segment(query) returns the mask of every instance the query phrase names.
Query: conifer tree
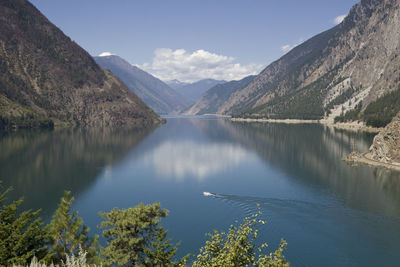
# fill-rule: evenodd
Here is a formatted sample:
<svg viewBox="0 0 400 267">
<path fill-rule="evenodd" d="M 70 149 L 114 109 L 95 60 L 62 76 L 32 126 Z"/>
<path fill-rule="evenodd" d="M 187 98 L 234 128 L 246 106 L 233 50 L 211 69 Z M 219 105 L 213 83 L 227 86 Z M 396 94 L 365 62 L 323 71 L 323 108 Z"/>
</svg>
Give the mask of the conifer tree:
<svg viewBox="0 0 400 267">
<path fill-rule="evenodd" d="M 241 225 L 237 226 L 231 226 L 228 232 L 220 232 L 215 230 L 213 234 L 206 234 L 209 238 L 205 246 L 200 249 L 200 253 L 197 257 L 196 261 L 193 263 L 193 267 L 218 267 L 222 266 L 231 267 L 249 266 L 268 267 L 289 267 L 289 264 L 284 257 L 283 252 L 287 245 L 286 241 L 282 240 L 279 248 L 275 252 L 268 254 L 261 254 L 262 251 L 268 246 L 266 243 L 262 244 L 257 248 L 254 242 L 258 235 L 258 230 L 254 227 L 259 223 L 263 224 L 266 222 L 258 218 L 261 212 L 258 212 L 250 217 L 246 217 Z M 256 258 L 256 248 L 260 254 L 257 260 Z"/>
<path fill-rule="evenodd" d="M 65 191 L 56 211 L 55 212 L 49 225 L 50 249 L 50 253 L 46 259 L 50 262 L 59 263 L 62 261 L 65 262 L 67 255 L 74 255 L 78 256 L 80 245 L 83 250 L 87 252 L 88 263 L 96 263 L 98 260 L 97 256 L 98 252 L 98 235 L 91 239 L 88 235 L 90 229 L 83 224 L 83 220 L 79 217 L 77 211 L 71 212 L 71 206 L 74 200 L 70 191 Z"/>
<path fill-rule="evenodd" d="M 152 205 L 143 205 L 142 203 L 137 206 L 132 208 L 122 210 L 115 208 L 108 213 L 100 212 L 100 216 L 106 220 L 101 223 L 100 228 L 107 228 L 103 231 L 103 235 L 107 240 L 108 246 L 101 251 L 101 255 L 105 258 L 106 264 L 111 265 L 116 264 L 119 266 L 175 266 L 184 265 L 186 258 L 184 258 L 179 262 L 174 262 L 172 258 L 176 254 L 177 248 L 171 244 L 169 239 L 165 240 L 167 232 L 159 225 L 160 219 L 167 216 L 168 211 L 160 208 L 160 204 L 156 203 Z"/>
<path fill-rule="evenodd" d="M 18 213 L 18 208 L 23 201 L 22 198 L 7 205 L 5 203 L 7 199 L 6 196 L 11 189 L 9 189 L 3 192 L 0 192 L 0 266 L 10 266 L 14 264 L 25 265 L 27 264 L 35 257 L 40 260 L 46 256 L 47 252 L 46 241 L 47 243 L 47 236 L 46 229 L 43 228 L 43 224 L 39 216 L 40 210 L 32 212 L 31 210 L 25 211 Z M 0 191 L 2 189 L 0 183 Z"/>
</svg>

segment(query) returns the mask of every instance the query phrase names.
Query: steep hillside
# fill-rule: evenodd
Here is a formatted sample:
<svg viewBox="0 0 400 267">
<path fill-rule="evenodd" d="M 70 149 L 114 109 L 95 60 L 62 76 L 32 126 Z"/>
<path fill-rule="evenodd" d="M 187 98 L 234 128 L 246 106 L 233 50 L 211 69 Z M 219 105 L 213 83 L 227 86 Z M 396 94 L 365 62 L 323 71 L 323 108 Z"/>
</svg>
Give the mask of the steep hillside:
<svg viewBox="0 0 400 267">
<path fill-rule="evenodd" d="M 172 88 L 187 99 L 188 99 L 194 103 L 208 90 L 218 84 L 222 84 L 226 82 L 227 81 L 220 80 L 208 79 L 204 79 L 193 83 L 182 83 L 178 81 L 174 80 L 169 82 L 167 82 Z"/>
<path fill-rule="evenodd" d="M 112 56 L 104 56 L 94 57 L 95 60 L 102 68 L 110 70 L 113 74 L 120 78 L 129 88 L 132 91 L 138 96 L 155 111 L 160 114 L 167 114 L 176 113 L 186 109 L 190 106 L 190 102 L 176 92 L 163 82 L 146 72 L 132 65 L 120 57 L 114 55 Z"/>
<path fill-rule="evenodd" d="M 326 119 L 333 122 L 334 118 L 356 108 L 362 111 L 370 104 L 386 94 L 399 88 L 400 80 L 400 0 L 364 0 L 352 8 L 342 23 L 331 29 L 314 37 L 295 48 L 265 69 L 246 87 L 234 93 L 226 103 L 220 109 L 222 113 L 250 117 L 286 118 L 303 119 Z"/>
<path fill-rule="evenodd" d="M 394 117 L 400 110 L 400 85 L 398 89 L 391 92 L 386 93 L 381 97 L 372 102 L 363 110 L 361 103 L 353 110 L 349 111 L 342 115 L 335 118 L 335 122 L 341 122 L 359 120 L 365 121 L 368 126 L 379 127 L 383 127 L 390 123 Z"/>
<path fill-rule="evenodd" d="M 249 76 L 237 81 L 232 81 L 217 85 L 213 87 L 204 93 L 198 101 L 185 113 L 193 115 L 212 114 L 220 114 L 219 107 L 223 106 L 223 105 L 231 96 L 235 92 L 243 88 L 249 84 L 253 80 L 255 76 Z"/>
<path fill-rule="evenodd" d="M 94 126 L 115 126 L 130 125 L 139 127 L 163 121 L 120 81 L 110 73 L 101 69 L 86 51 L 81 48 L 42 15 L 32 4 L 24 0 L 0 0 L 0 128 L 37 127 L 51 127 L 55 124 Z"/>
</svg>

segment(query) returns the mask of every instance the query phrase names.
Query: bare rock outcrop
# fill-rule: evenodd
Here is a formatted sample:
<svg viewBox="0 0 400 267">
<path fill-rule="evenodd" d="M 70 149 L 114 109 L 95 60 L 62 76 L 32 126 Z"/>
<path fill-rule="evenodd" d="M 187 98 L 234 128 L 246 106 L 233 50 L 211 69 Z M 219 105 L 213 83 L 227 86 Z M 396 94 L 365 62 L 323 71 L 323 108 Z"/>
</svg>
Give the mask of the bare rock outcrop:
<svg viewBox="0 0 400 267">
<path fill-rule="evenodd" d="M 376 161 L 393 164 L 394 163 L 400 163 L 400 112 L 393 120 L 390 124 L 389 124 L 379 133 L 375 137 L 373 143 L 370 148 L 369 154 L 370 158 Z"/>
</svg>

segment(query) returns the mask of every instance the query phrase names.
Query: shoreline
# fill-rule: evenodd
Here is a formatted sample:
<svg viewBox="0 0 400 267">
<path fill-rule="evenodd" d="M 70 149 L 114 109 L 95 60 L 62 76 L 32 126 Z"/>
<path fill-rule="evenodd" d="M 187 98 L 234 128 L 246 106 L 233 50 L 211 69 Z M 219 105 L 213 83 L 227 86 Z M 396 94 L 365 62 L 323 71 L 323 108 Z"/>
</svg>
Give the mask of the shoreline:
<svg viewBox="0 0 400 267">
<path fill-rule="evenodd" d="M 371 153 L 369 152 L 363 153 L 359 153 L 354 151 L 348 155 L 342 158 L 342 160 L 343 160 L 350 163 L 358 163 L 365 164 L 370 166 L 379 167 L 384 167 L 391 170 L 400 171 L 400 163 L 390 163 L 382 162 L 374 160 L 367 156 Z"/>
<path fill-rule="evenodd" d="M 297 124 L 319 124 L 338 129 L 353 131 L 363 131 L 372 133 L 376 133 L 380 132 L 383 128 L 378 128 L 367 126 L 361 122 L 349 122 L 333 123 L 329 121 L 323 119 L 319 120 L 312 120 L 290 119 L 263 119 L 241 118 L 231 118 L 230 121 L 243 122 L 259 122 L 274 123 Z"/>
<path fill-rule="evenodd" d="M 297 124 L 320 124 L 332 128 L 351 131 L 361 131 L 373 133 L 378 133 L 385 128 L 378 128 L 367 126 L 362 122 L 355 121 L 351 122 L 332 123 L 332 122 L 323 119 L 321 120 L 311 120 L 289 119 L 261 119 L 239 118 L 231 118 L 230 121 L 245 122 L 255 122 L 274 123 Z M 368 165 L 374 167 L 384 167 L 384 168 L 400 172 L 400 162 L 395 162 L 391 163 L 378 161 L 371 158 L 370 156 L 370 152 L 360 153 L 354 151 L 341 159 L 349 163 L 359 164 L 363 164 Z"/>
<path fill-rule="evenodd" d="M 216 114 L 211 113 L 208 113 L 200 115 L 203 116 L 211 116 L 225 118 L 231 118 L 231 117 L 230 115 Z"/>
<path fill-rule="evenodd" d="M 277 123 L 296 124 L 303 124 L 316 123 L 320 123 L 320 121 L 318 120 L 309 120 L 291 119 L 261 119 L 243 118 L 231 118 L 231 121 L 253 122 L 262 122 Z"/>
</svg>

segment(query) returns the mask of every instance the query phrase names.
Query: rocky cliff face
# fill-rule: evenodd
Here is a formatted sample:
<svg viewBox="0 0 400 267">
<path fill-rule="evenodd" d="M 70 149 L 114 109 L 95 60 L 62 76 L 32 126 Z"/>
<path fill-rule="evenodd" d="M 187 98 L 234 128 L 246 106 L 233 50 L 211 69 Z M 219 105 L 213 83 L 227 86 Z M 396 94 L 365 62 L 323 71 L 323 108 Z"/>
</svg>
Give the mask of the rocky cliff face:
<svg viewBox="0 0 400 267">
<path fill-rule="evenodd" d="M 258 117 L 308 119 L 320 119 L 325 118 L 332 121 L 334 117 L 361 106 L 363 109 L 378 98 L 387 93 L 398 89 L 400 81 L 400 0 L 363 0 L 353 7 L 343 22 L 330 30 L 320 34 L 300 45 L 262 71 L 249 85 L 233 94 L 230 98 L 219 110 L 226 114 L 239 114 L 243 116 Z"/>
<path fill-rule="evenodd" d="M 393 164 L 394 163 L 400 163 L 400 112 L 393 120 L 390 124 L 389 124 L 381 131 L 375 137 L 372 146 L 370 147 L 369 156 L 372 159 L 376 161 Z"/>
<path fill-rule="evenodd" d="M 49 21 L 31 4 L 25 0 L 1 0 L 0 5 L 0 128 L 19 127 L 33 127 L 50 126 L 54 124 L 96 126 L 115 126 L 130 125 L 139 127 L 163 121 L 120 81 L 109 72 L 102 70 L 87 52 L 80 47 Z"/>
<path fill-rule="evenodd" d="M 166 84 L 150 74 L 132 65 L 120 57 L 115 55 L 111 56 L 94 57 L 95 61 L 103 68 L 109 70 L 123 81 L 129 88 L 133 92 L 143 100 L 150 107 L 159 114 L 165 114 L 178 113 L 188 108 L 191 102 L 176 92 Z"/>
</svg>

